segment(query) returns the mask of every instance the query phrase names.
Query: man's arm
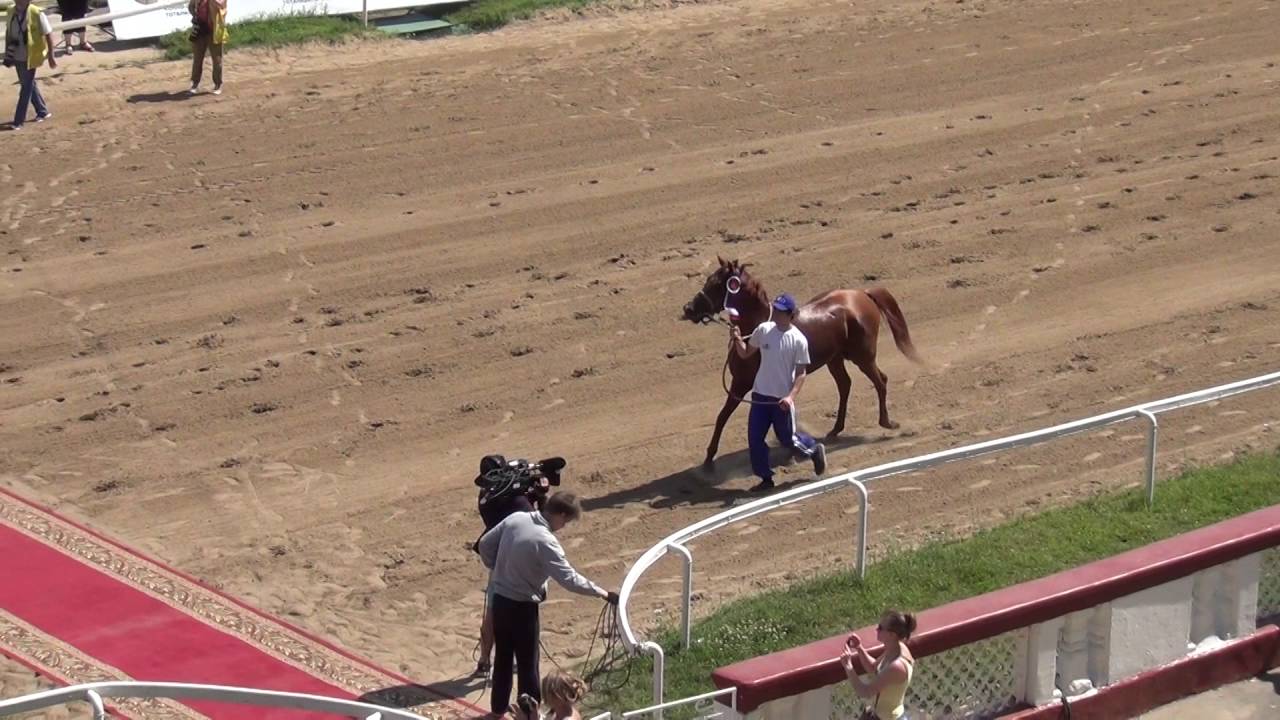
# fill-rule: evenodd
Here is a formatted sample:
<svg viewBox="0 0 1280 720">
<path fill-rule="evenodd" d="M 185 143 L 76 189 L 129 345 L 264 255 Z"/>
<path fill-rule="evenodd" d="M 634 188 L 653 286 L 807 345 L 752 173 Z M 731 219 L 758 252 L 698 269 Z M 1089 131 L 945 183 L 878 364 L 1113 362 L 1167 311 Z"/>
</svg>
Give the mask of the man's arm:
<svg viewBox="0 0 1280 720">
<path fill-rule="evenodd" d="M 542 560 L 549 576 L 565 589 L 576 594 L 608 599 L 609 593 L 580 574 L 569 564 L 558 541 L 553 537 L 548 541 L 539 546 L 539 556 Z"/>
<path fill-rule="evenodd" d="M 485 533 L 480 539 L 478 543 L 478 552 L 485 567 L 489 569 L 493 568 L 496 561 L 497 554 L 503 531 L 506 524 L 506 520 L 504 520 Z"/>
<path fill-rule="evenodd" d="M 781 404 L 788 407 L 792 407 L 804 384 L 807 373 L 807 367 L 810 362 L 807 340 L 803 340 L 795 347 L 793 361 L 796 368 L 796 376 L 791 391 Z"/>
<path fill-rule="evenodd" d="M 785 399 L 790 405 L 794 403 L 804 384 L 807 375 L 804 364 L 797 367 L 796 376 L 791 391 Z"/>
<path fill-rule="evenodd" d="M 40 32 L 44 35 L 45 39 L 46 48 L 48 48 L 48 65 L 50 69 L 56 69 L 57 63 L 55 59 L 53 33 L 51 25 L 45 13 L 42 11 L 38 13 L 40 28 Z"/>
<path fill-rule="evenodd" d="M 737 325 L 731 325 L 731 344 L 734 351 L 737 356 L 744 359 L 749 357 L 759 350 L 756 346 L 742 338 L 740 330 Z M 750 338 L 754 339 L 756 334 L 754 330 Z"/>
</svg>

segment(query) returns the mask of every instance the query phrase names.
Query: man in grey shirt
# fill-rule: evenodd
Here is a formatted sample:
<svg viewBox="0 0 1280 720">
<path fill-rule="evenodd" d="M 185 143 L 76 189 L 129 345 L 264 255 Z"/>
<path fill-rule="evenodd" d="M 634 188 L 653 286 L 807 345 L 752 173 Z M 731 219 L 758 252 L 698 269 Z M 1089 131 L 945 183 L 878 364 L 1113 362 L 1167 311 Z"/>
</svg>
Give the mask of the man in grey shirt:
<svg viewBox="0 0 1280 720">
<path fill-rule="evenodd" d="M 562 546 L 553 534 L 581 516 L 582 509 L 577 497 L 573 493 L 557 492 L 548 499 L 541 511 L 513 513 L 482 536 L 478 544 L 478 551 L 485 566 L 491 570 L 490 590 L 493 594 L 493 622 L 495 649 L 491 687 L 491 710 L 496 716 L 505 713 L 509 706 L 514 662 L 519 671 L 518 691 L 540 701 L 539 644 L 539 605 L 546 597 L 548 579 L 553 579 L 564 588 L 576 594 L 599 597 L 616 606 L 619 596 L 601 588 L 576 572 L 566 559 Z"/>
</svg>

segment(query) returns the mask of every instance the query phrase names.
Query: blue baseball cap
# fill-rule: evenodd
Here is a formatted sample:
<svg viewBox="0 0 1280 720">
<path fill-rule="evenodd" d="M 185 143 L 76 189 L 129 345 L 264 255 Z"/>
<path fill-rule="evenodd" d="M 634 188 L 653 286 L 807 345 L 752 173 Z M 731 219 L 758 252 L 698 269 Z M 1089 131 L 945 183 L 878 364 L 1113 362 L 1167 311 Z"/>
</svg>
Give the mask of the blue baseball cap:
<svg viewBox="0 0 1280 720">
<path fill-rule="evenodd" d="M 796 304 L 792 296 L 787 293 L 783 293 L 776 297 L 771 306 L 776 310 L 782 311 L 790 313 L 794 313 L 796 309 Z"/>
</svg>

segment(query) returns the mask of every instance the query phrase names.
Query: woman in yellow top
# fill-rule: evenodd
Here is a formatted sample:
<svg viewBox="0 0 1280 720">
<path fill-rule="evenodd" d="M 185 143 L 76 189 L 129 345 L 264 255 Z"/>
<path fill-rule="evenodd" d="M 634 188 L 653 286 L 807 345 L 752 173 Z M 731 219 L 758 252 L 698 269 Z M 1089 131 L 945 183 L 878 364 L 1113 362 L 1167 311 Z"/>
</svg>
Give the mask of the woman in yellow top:
<svg viewBox="0 0 1280 720">
<path fill-rule="evenodd" d="M 862 646 L 860 638 L 852 634 L 841 657 L 842 665 L 853 688 L 861 698 L 874 700 L 872 706 L 863 715 L 863 720 L 907 720 L 904 699 L 913 674 L 914 658 L 906 644 L 917 627 L 915 616 L 889 609 L 883 614 L 877 627 L 877 638 L 883 645 L 883 651 L 878 660 L 872 658 Z M 864 680 L 856 673 L 854 662 L 855 656 L 866 668 L 875 668 L 875 674 L 868 680 Z"/>
<path fill-rule="evenodd" d="M 193 26 L 190 36 L 193 52 L 193 63 L 189 93 L 197 94 L 202 76 L 204 58 L 207 52 L 212 58 L 214 88 L 212 94 L 217 95 L 221 94 L 223 49 L 229 35 L 226 25 L 227 0 L 189 0 L 188 8 L 193 20 Z"/>
</svg>

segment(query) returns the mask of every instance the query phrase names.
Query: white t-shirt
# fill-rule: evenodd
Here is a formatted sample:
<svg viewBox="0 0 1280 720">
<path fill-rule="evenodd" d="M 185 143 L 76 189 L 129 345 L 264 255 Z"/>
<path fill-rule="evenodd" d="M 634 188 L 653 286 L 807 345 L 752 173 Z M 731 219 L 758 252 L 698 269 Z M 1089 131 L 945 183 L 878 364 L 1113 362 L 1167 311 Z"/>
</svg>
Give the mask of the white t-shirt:
<svg viewBox="0 0 1280 720">
<path fill-rule="evenodd" d="M 771 320 L 758 325 L 750 336 L 749 343 L 760 350 L 761 363 L 753 384 L 753 392 L 764 395 L 779 398 L 787 396 L 792 390 L 798 371 L 803 370 L 810 362 L 807 338 L 793 325 L 784 332 Z"/>
</svg>

